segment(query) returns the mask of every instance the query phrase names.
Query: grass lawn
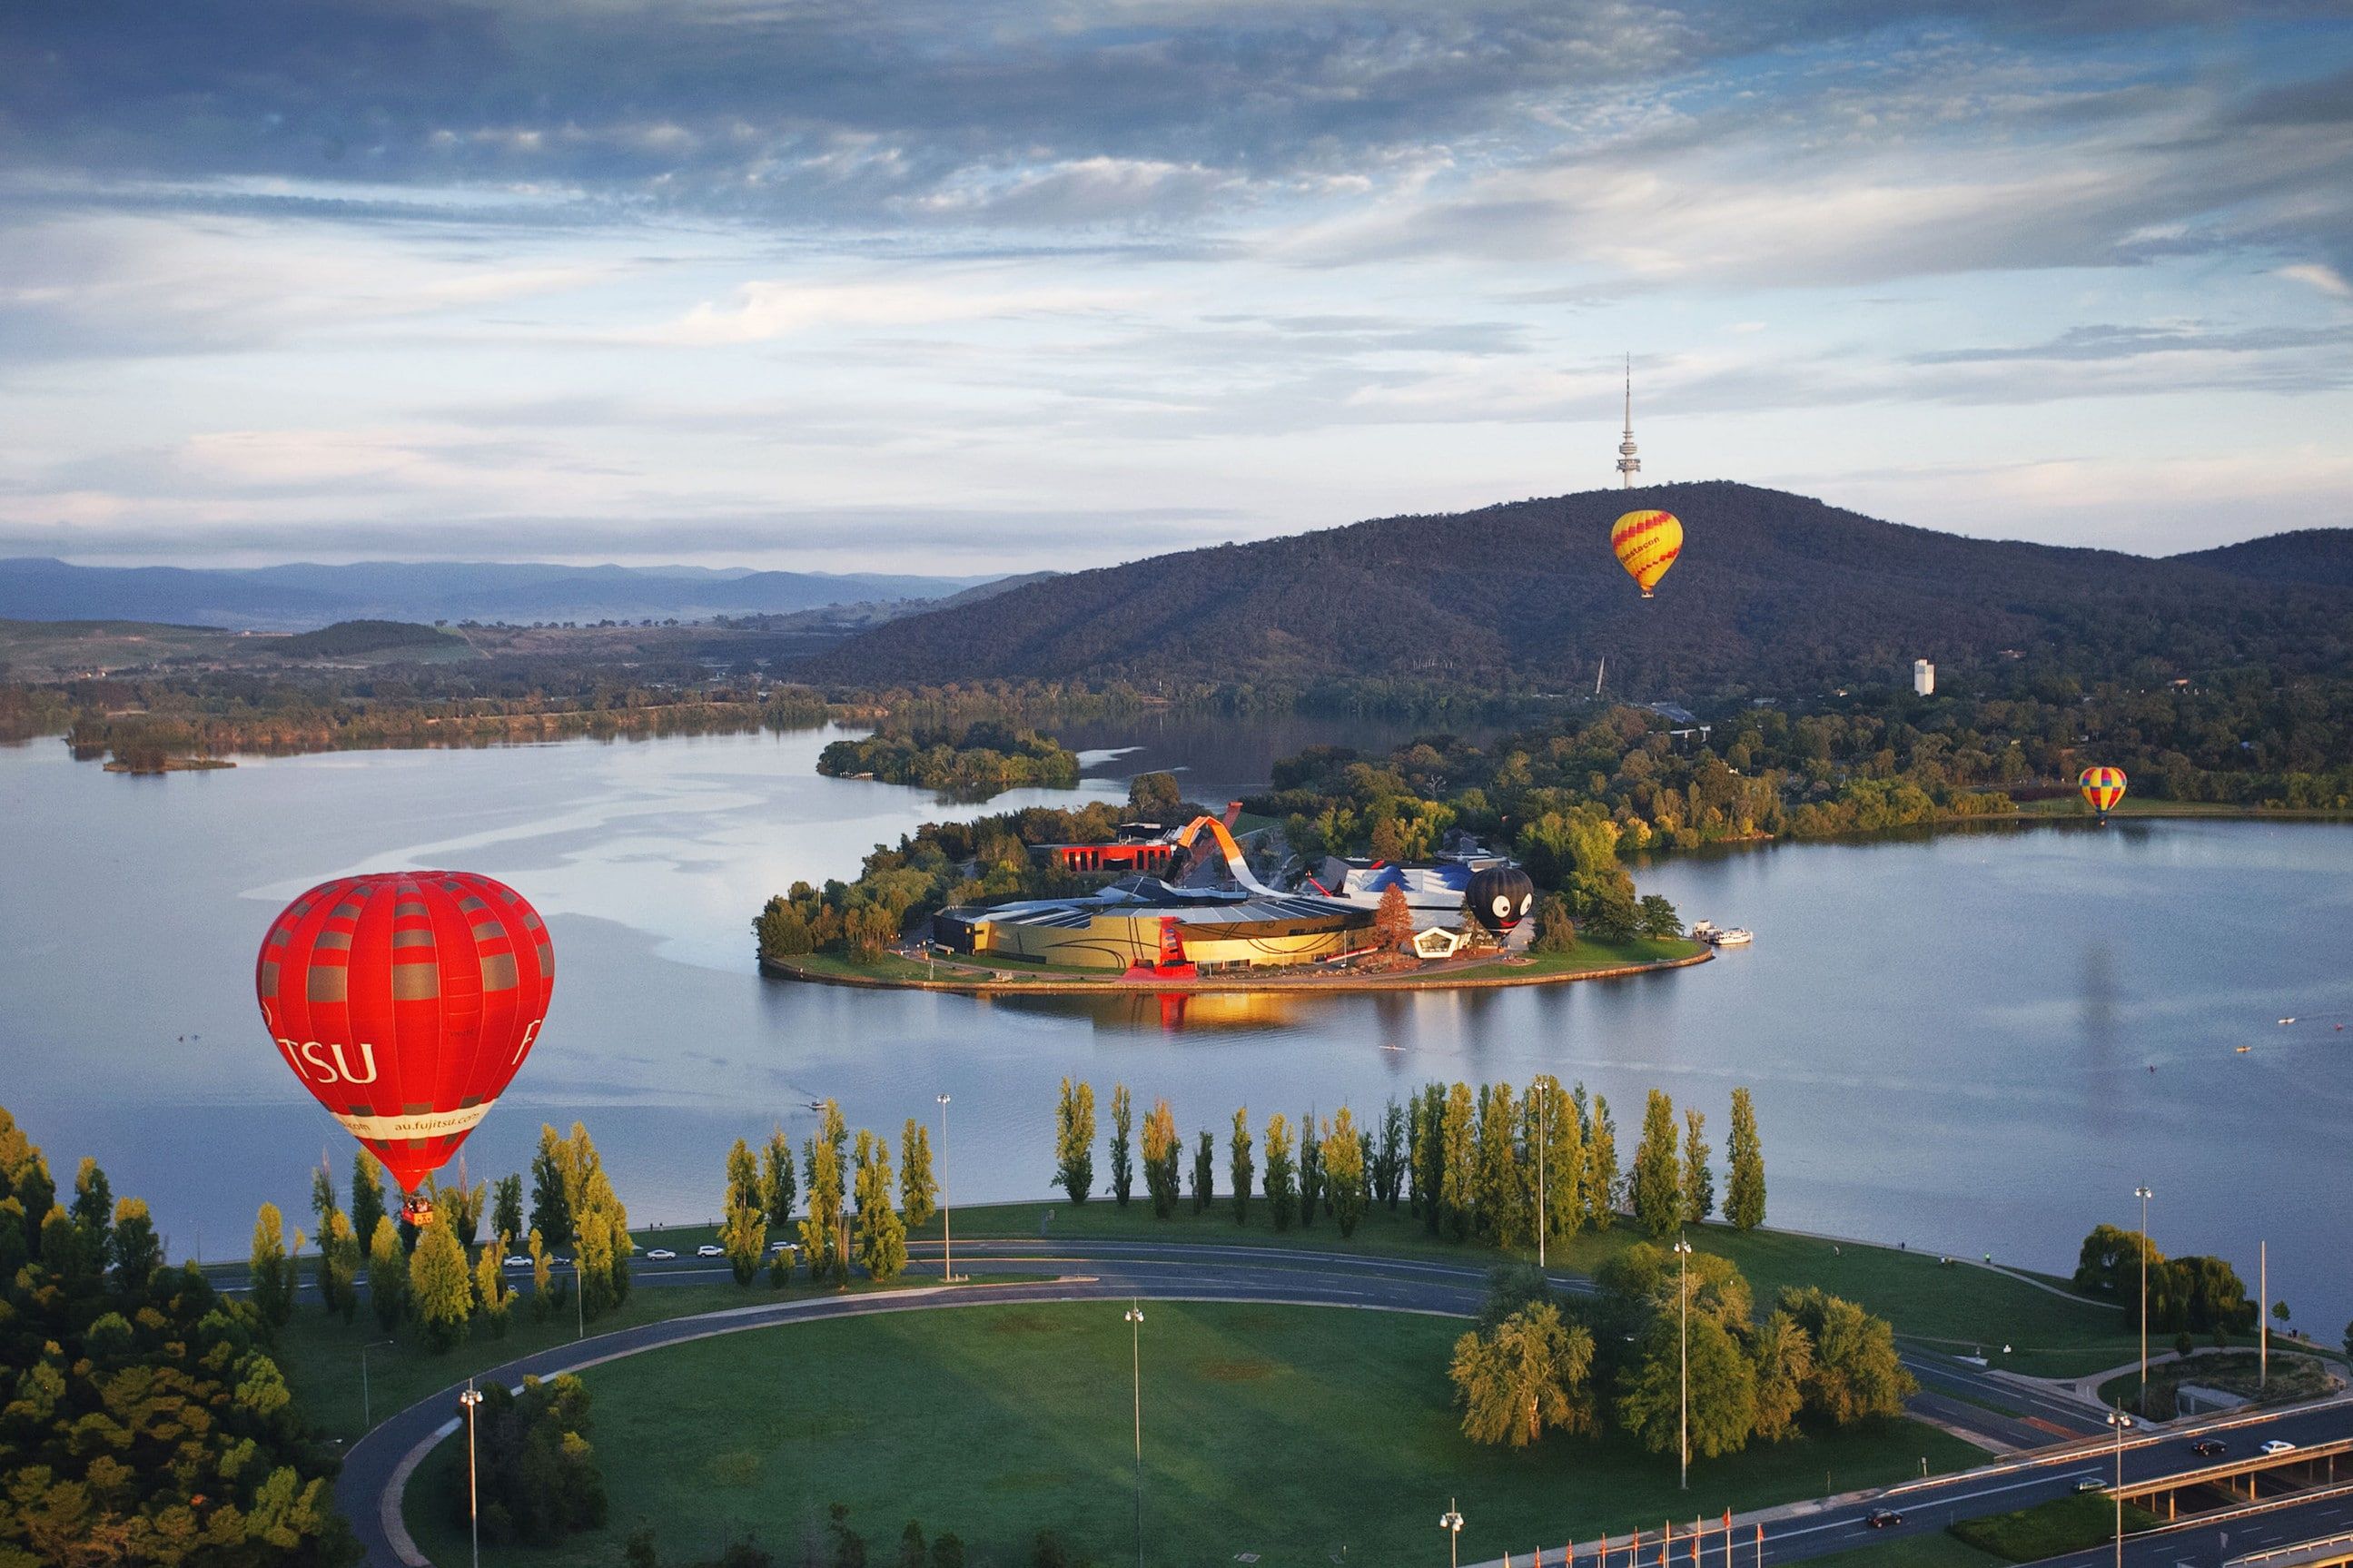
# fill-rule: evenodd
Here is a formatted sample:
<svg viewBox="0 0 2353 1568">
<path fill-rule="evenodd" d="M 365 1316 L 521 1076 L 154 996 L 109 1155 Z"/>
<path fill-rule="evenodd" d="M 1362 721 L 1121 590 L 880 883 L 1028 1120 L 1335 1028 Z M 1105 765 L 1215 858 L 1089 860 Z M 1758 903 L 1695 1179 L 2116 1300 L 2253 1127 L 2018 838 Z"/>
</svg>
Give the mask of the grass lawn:
<svg viewBox="0 0 2353 1568">
<path fill-rule="evenodd" d="M 325 1436 L 350 1440 L 363 1432 L 361 1346 L 367 1345 L 368 1407 L 377 1421 L 477 1372 L 575 1338 L 573 1306 L 543 1321 L 533 1318 L 528 1297 L 517 1298 L 503 1338 L 478 1331 L 452 1352 L 438 1355 L 423 1348 L 411 1329 L 391 1337 L 381 1331 L 364 1302 L 348 1326 L 306 1301 L 280 1333 L 272 1353 L 303 1411 Z M 831 1291 L 812 1289 L 804 1279 L 780 1292 L 770 1289 L 764 1274 L 748 1289 L 727 1281 L 678 1286 L 638 1284 L 621 1308 L 586 1323 L 588 1336 L 685 1315 Z M 937 1284 L 918 1275 L 909 1284 Z"/>
<path fill-rule="evenodd" d="M 1961 1542 L 1949 1531 L 1941 1531 L 1901 1537 L 1885 1542 L 1808 1560 L 1808 1568 L 1997 1568 L 2004 1560 Z"/>
<path fill-rule="evenodd" d="M 611 1501 L 609 1529 L 554 1550 L 486 1552 L 498 1564 L 617 1563 L 624 1537 L 650 1522 L 667 1559 L 710 1553 L 749 1525 L 782 1557 L 839 1500 L 882 1562 L 909 1516 L 964 1537 L 976 1563 L 1027 1563 L 1029 1542 L 1049 1525 L 1096 1561 L 1124 1561 L 1134 1543 L 1129 1328 L 1115 1304 L 993 1306 L 793 1325 L 673 1347 L 592 1370 L 593 1432 Z M 1469 1561 L 1641 1527 L 1818 1494 L 1827 1479 L 1841 1490 L 1978 1461 L 1978 1451 L 1924 1426 L 1892 1423 L 1694 1463 L 1692 1490 L 1679 1493 L 1672 1456 L 1647 1455 L 1619 1436 L 1593 1442 L 1555 1437 L 1529 1451 L 1478 1448 L 1461 1437 L 1445 1371 L 1460 1321 L 1336 1309 L 1148 1303 L 1142 1335 L 1147 1563 L 1226 1563 L 1251 1551 L 1266 1564 L 1427 1561 L 1450 1495 L 1469 1519 L 1461 1550 Z M 421 1545 L 441 1562 L 462 1562 L 462 1443 L 444 1443 L 411 1490 L 408 1518 Z"/>
<path fill-rule="evenodd" d="M 2270 1357 L 2268 1384 L 2263 1383 L 2259 1354 L 2252 1349 L 2196 1355 L 2186 1361 L 2158 1363 L 2149 1366 L 2148 1415 L 2155 1420 L 2168 1420 L 2176 1416 L 2176 1388 L 2185 1382 L 2238 1394 L 2262 1404 L 2283 1403 L 2323 1396 L 2333 1388 L 2327 1368 L 2316 1358 L 2275 1349 Z M 2130 1410 L 2137 1405 L 2140 1394 L 2137 1369 L 2101 1385 L 2100 1399 Z"/>
<path fill-rule="evenodd" d="M 1692 1232 L 1694 1247 L 1730 1258 L 1749 1279 L 1761 1308 L 1785 1285 L 1817 1285 L 1889 1319 L 1899 1332 L 1967 1353 L 1982 1347 L 1996 1366 L 2051 1373 L 2096 1370 L 2137 1354 L 2137 1325 L 2114 1308 L 2058 1296 L 1985 1268 L 1940 1265 L 1935 1256 L 1888 1247 L 1840 1244 L 1788 1234 L 1708 1226 Z M 1046 1202 L 962 1208 L 953 1215 L 958 1238 L 1113 1238 L 1218 1245 L 1282 1245 L 1314 1250 L 1431 1258 L 1483 1268 L 1504 1256 L 1489 1248 L 1440 1241 L 1403 1210 L 1376 1209 L 1345 1241 L 1328 1219 L 1282 1234 L 1272 1231 L 1266 1205 L 1253 1202 L 1248 1226 L 1234 1224 L 1229 1204 L 1220 1201 L 1197 1217 L 1187 1201 L 1168 1221 L 1157 1221 L 1141 1199 L 1124 1209 L 1102 1198 L 1082 1205 Z M 1606 1233 L 1582 1235 L 1549 1249 L 1547 1261 L 1557 1270 L 1588 1274 L 1642 1236 L 1623 1223 Z M 937 1220 L 914 1234 L 919 1239 L 938 1240 Z M 2029 1359 L 2052 1363 L 2028 1368 Z"/>
<path fill-rule="evenodd" d="M 1563 973 L 1655 963 L 1691 957 L 1704 950 L 1702 943 L 1685 939 L 1663 940 L 1639 938 L 1614 943 L 1581 936 L 1574 951 L 1559 954 L 1526 954 L 1526 963 L 1508 965 L 1508 973 Z"/>
<path fill-rule="evenodd" d="M 2076 1494 L 2024 1510 L 1957 1522 L 1950 1527 L 1950 1533 L 1961 1542 L 2010 1563 L 2030 1563 L 2114 1541 L 2116 1517 L 2115 1501 L 2100 1494 Z M 2123 1509 L 2123 1525 L 2127 1534 L 2161 1524 L 2159 1517 L 2127 1502 Z"/>
</svg>

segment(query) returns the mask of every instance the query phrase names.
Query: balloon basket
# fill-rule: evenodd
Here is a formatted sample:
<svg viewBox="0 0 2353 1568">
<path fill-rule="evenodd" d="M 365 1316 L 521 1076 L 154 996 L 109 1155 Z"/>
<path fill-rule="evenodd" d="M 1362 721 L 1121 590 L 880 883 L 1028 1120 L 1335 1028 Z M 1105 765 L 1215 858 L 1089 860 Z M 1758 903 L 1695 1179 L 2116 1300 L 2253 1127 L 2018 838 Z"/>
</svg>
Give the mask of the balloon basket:
<svg viewBox="0 0 2353 1568">
<path fill-rule="evenodd" d="M 422 1196 L 411 1195 L 402 1204 L 401 1220 L 411 1227 L 421 1228 L 432 1221 L 434 1214 L 433 1205 Z"/>
</svg>

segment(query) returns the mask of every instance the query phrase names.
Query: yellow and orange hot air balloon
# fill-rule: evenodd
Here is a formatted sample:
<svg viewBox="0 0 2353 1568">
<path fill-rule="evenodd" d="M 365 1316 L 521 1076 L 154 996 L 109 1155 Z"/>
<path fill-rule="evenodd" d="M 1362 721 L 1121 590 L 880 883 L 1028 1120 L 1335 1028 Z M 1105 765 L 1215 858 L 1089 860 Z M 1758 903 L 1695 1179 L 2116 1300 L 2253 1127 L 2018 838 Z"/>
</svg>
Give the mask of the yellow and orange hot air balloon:
<svg viewBox="0 0 2353 1568">
<path fill-rule="evenodd" d="M 2122 769 L 2106 765 L 2095 765 L 2084 769 L 2079 777 L 2079 788 L 2084 799 L 2104 817 L 2126 794 L 2126 777 Z"/>
<path fill-rule="evenodd" d="M 1653 588 L 1679 556 L 1683 538 L 1683 525 L 1672 513 L 1659 510 L 1640 510 L 1623 514 L 1611 528 L 1610 543 L 1619 563 L 1636 582 L 1645 598 L 1652 596 Z"/>
</svg>

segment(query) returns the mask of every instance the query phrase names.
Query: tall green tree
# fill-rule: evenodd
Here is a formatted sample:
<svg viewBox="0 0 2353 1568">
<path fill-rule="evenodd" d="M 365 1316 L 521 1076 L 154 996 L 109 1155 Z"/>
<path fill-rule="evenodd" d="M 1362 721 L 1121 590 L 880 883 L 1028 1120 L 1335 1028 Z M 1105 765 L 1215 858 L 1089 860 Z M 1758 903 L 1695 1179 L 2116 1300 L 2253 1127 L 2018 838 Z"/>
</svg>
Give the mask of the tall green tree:
<svg viewBox="0 0 2353 1568">
<path fill-rule="evenodd" d="M 1694 1108 L 1686 1108 L 1683 1166 L 1681 1175 L 1681 1209 L 1685 1223 L 1695 1226 L 1705 1222 L 1714 1213 L 1715 1202 L 1711 1148 L 1704 1139 L 1704 1114 Z"/>
<path fill-rule="evenodd" d="M 736 1283 L 747 1287 L 758 1272 L 766 1249 L 767 1226 L 764 1209 L 731 1184 L 724 1200 L 724 1210 L 717 1236 L 718 1245 L 723 1248 Z"/>
<path fill-rule="evenodd" d="M 1398 1207 L 1409 1162 L 1407 1149 L 1407 1126 L 1404 1110 L 1393 1096 L 1387 1102 L 1379 1130 L 1377 1149 L 1371 1164 L 1370 1178 L 1373 1199 L 1393 1212 Z"/>
<path fill-rule="evenodd" d="M 1533 1243 L 1534 1237 L 1532 1206 L 1527 1182 L 1520 1171 L 1518 1104 L 1510 1083 L 1498 1082 L 1482 1089 L 1476 1131 L 1478 1145 L 1475 1200 L 1478 1234 L 1488 1243 L 1512 1249 Z"/>
<path fill-rule="evenodd" d="M 1582 1188 L 1586 1162 L 1581 1120 L 1574 1101 L 1555 1078 L 1546 1075 L 1533 1081 L 1523 1110 L 1524 1135 L 1531 1153 L 1541 1146 L 1544 1156 L 1539 1168 L 1533 1160 L 1526 1173 L 1532 1184 L 1541 1183 L 1544 1196 L 1542 1221 L 1549 1241 L 1572 1236 L 1582 1225 Z"/>
<path fill-rule="evenodd" d="M 1616 1152 L 1614 1122 L 1606 1098 L 1597 1094 L 1593 1097 L 1585 1142 L 1588 1162 L 1582 1194 L 1586 1222 L 1597 1231 L 1606 1231 L 1614 1224 L 1621 1178 Z"/>
<path fill-rule="evenodd" d="M 1061 1081 L 1057 1109 L 1057 1162 L 1056 1181 L 1074 1205 L 1083 1204 L 1091 1194 L 1093 1177 L 1092 1146 L 1096 1129 L 1094 1098 L 1091 1084 L 1082 1081 L 1075 1084 L 1066 1076 Z"/>
<path fill-rule="evenodd" d="M 1246 1225 L 1255 1171 L 1247 1106 L 1242 1106 L 1235 1113 L 1229 1141 L 1229 1177 L 1234 1217 L 1237 1225 Z"/>
<path fill-rule="evenodd" d="M 1732 1091 L 1729 1148 L 1730 1173 L 1725 1205 L 1725 1217 L 1736 1230 L 1751 1230 L 1763 1224 L 1766 1216 L 1766 1185 L 1765 1172 L 1752 1098 L 1747 1087 L 1736 1087 Z"/>
<path fill-rule="evenodd" d="M 1767 1441 L 1779 1441 L 1797 1436 L 1807 1386 L 1812 1376 L 1812 1349 L 1810 1336 L 1789 1313 L 1776 1310 L 1753 1333 L 1749 1348 L 1756 1383 L 1755 1436 Z"/>
<path fill-rule="evenodd" d="M 293 1311 L 296 1284 L 294 1268 L 284 1249 L 282 1215 L 275 1205 L 266 1202 L 259 1205 L 252 1239 L 248 1278 L 250 1299 L 262 1319 L 273 1331 L 290 1321 Z"/>
<path fill-rule="evenodd" d="M 1198 1215 L 1206 1211 L 1213 1199 L 1213 1169 L 1214 1151 L 1212 1135 L 1207 1128 L 1200 1130 L 1194 1156 L 1191 1192 L 1193 1214 Z"/>
<path fill-rule="evenodd" d="M 323 1310 L 342 1318 L 347 1325 L 355 1315 L 362 1248 L 348 1216 L 339 1209 L 331 1212 L 320 1246 L 315 1276 Z"/>
<path fill-rule="evenodd" d="M 1351 1237 L 1366 1210 L 1370 1196 L 1363 1145 L 1350 1109 L 1344 1103 L 1333 1120 L 1323 1146 L 1323 1171 L 1333 1217 L 1343 1239 Z"/>
<path fill-rule="evenodd" d="M 1321 1143 L 1316 1115 L 1312 1111 L 1303 1117 L 1298 1129 L 1298 1181 L 1300 1222 L 1303 1227 L 1312 1226 L 1324 1197 L 1324 1183 Z"/>
<path fill-rule="evenodd" d="M 531 1199 L 529 1218 L 531 1228 L 540 1234 L 550 1247 L 560 1250 L 571 1246 L 575 1239 L 563 1138 L 551 1124 L 543 1124 L 531 1166 Z"/>
<path fill-rule="evenodd" d="M 514 1292 L 506 1280 L 501 1259 L 514 1242 L 511 1233 L 496 1234 L 480 1250 L 473 1265 L 474 1313 L 495 1337 L 503 1337 L 507 1330 Z"/>
<path fill-rule="evenodd" d="M 779 1127 L 773 1130 L 762 1151 L 762 1205 L 773 1234 L 789 1237 L 797 1198 L 795 1159 L 789 1140 Z M 771 1286 L 780 1288 L 789 1280 L 793 1266 L 793 1252 L 788 1246 L 771 1254 L 769 1275 Z"/>
<path fill-rule="evenodd" d="M 144 1200 L 127 1196 L 115 1202 L 110 1246 L 116 1290 L 132 1296 L 145 1289 L 150 1279 L 164 1265 L 162 1244 Z"/>
<path fill-rule="evenodd" d="M 1648 1092 L 1641 1138 L 1635 1152 L 1630 1185 L 1634 1216 L 1654 1237 L 1674 1233 L 1683 1221 L 1682 1177 L 1672 1100 L 1655 1088 Z"/>
<path fill-rule="evenodd" d="M 1124 1208 L 1128 1205 L 1133 1192 L 1133 1102 L 1129 1090 L 1124 1083 L 1115 1083 L 1111 1108 L 1112 1131 L 1109 1144 L 1113 1191 L 1116 1206 Z"/>
<path fill-rule="evenodd" d="M 1690 1451 L 1696 1458 L 1715 1458 L 1744 1448 L 1757 1425 L 1756 1373 L 1733 1334 L 1712 1316 L 1694 1312 L 1688 1325 L 1688 1405 L 1684 1401 L 1683 1328 L 1671 1314 L 1661 1313 L 1641 1338 L 1638 1359 L 1622 1382 L 1618 1405 L 1619 1424 L 1653 1454 L 1676 1450 L 1680 1422 L 1687 1407 Z"/>
<path fill-rule="evenodd" d="M 1901 1363 L 1889 1324 L 1850 1301 L 1812 1288 L 1784 1287 L 1778 1306 L 1805 1331 L 1811 1344 L 1811 1365 L 1804 1383 L 1806 1409 L 1840 1426 L 1873 1417 L 1894 1417 L 1901 1413 L 1906 1397 L 1917 1391 L 1917 1384 Z"/>
<path fill-rule="evenodd" d="M 386 1215 L 385 1191 L 380 1173 L 382 1168 L 374 1154 L 364 1149 L 354 1152 L 351 1186 L 350 1213 L 354 1233 L 372 1251 L 375 1232 L 375 1222 Z"/>
<path fill-rule="evenodd" d="M 1443 1183 L 1443 1110 L 1447 1092 L 1444 1086 L 1432 1081 L 1418 1093 L 1412 1102 L 1410 1155 L 1411 1209 L 1423 1219 L 1426 1230 L 1437 1235 L 1442 1224 L 1443 1207 L 1440 1197 Z"/>
<path fill-rule="evenodd" d="M 1265 1152 L 1264 1193 L 1274 1230 L 1286 1232 L 1293 1223 L 1296 1202 L 1295 1172 L 1289 1124 L 1281 1112 L 1273 1114 L 1266 1127 L 1264 1142 Z"/>
<path fill-rule="evenodd" d="M 379 1215 L 370 1239 L 368 1254 L 368 1289 L 371 1305 L 381 1329 L 387 1333 L 396 1329 L 404 1317 L 408 1279 L 407 1260 L 401 1245 L 398 1229 L 388 1215 Z"/>
<path fill-rule="evenodd" d="M 731 1209 L 740 1205 L 765 1215 L 764 1196 L 757 1161 L 747 1142 L 740 1136 L 728 1151 L 724 1163 L 724 1187 L 722 1209 Z"/>
<path fill-rule="evenodd" d="M 938 1211 L 938 1184 L 934 1173 L 927 1125 L 914 1118 L 907 1118 L 902 1134 L 900 1181 L 901 1205 L 904 1226 L 910 1230 L 922 1228 Z"/>
<path fill-rule="evenodd" d="M 889 1285 L 904 1268 L 907 1257 L 904 1226 L 893 1205 L 893 1186 L 888 1142 L 861 1128 L 857 1136 L 856 1152 L 857 1165 L 856 1188 L 859 1260 L 877 1285 Z"/>
<path fill-rule="evenodd" d="M 519 1173 L 512 1173 L 498 1179 L 493 1187 L 492 1214 L 492 1228 L 497 1235 L 511 1240 L 524 1234 L 526 1228 L 522 1178 Z"/>
<path fill-rule="evenodd" d="M 1144 1130 L 1143 1152 L 1145 1184 L 1155 1217 L 1165 1219 L 1173 1215 L 1179 1194 L 1179 1138 L 1167 1100 L 1159 1098 L 1146 1115 Z"/>
<path fill-rule="evenodd" d="M 313 1234 L 323 1237 L 329 1231 L 331 1217 L 340 1207 L 330 1163 L 322 1157 L 322 1164 L 311 1173 L 311 1208 L 314 1217 Z"/>
<path fill-rule="evenodd" d="M 441 1190 L 436 1200 L 438 1209 L 446 1205 L 447 1216 L 457 1239 L 464 1248 L 470 1249 L 476 1245 L 481 1223 L 488 1206 L 489 1192 L 487 1183 L 470 1183 L 463 1153 L 459 1158 L 458 1180 L 454 1186 Z"/>
<path fill-rule="evenodd" d="M 465 1249 L 447 1219 L 438 1214 L 422 1227 L 408 1262 L 409 1305 L 427 1347 L 438 1353 L 447 1352 L 465 1339 L 473 1303 L 473 1286 Z"/>
<path fill-rule="evenodd" d="M 86 1156 L 79 1162 L 74 1195 L 69 1211 L 81 1242 L 81 1253 L 95 1268 L 104 1268 L 112 1252 L 112 1226 L 115 1204 L 107 1177 L 95 1160 Z"/>
<path fill-rule="evenodd" d="M 1459 1080 L 1447 1089 L 1440 1120 L 1439 1177 L 1436 1198 L 1443 1233 L 1458 1243 L 1472 1234 L 1476 1202 L 1478 1168 L 1473 1107 L 1470 1089 Z"/>
<path fill-rule="evenodd" d="M 1514 1313 L 1492 1330 L 1466 1332 L 1455 1343 L 1450 1372 L 1463 1415 L 1462 1431 L 1472 1442 L 1527 1447 L 1551 1428 L 1588 1435 L 1599 1430 L 1591 1378 L 1595 1344 L 1585 1326 L 1564 1322 L 1556 1305 L 1544 1301 Z"/>
<path fill-rule="evenodd" d="M 837 1104 L 828 1098 L 820 1108 L 820 1129 L 803 1143 L 804 1167 L 807 1179 L 807 1215 L 800 1226 L 801 1242 L 814 1284 L 831 1279 L 845 1289 L 848 1282 L 848 1258 L 843 1243 L 846 1212 L 844 1160 L 847 1131 Z"/>
</svg>

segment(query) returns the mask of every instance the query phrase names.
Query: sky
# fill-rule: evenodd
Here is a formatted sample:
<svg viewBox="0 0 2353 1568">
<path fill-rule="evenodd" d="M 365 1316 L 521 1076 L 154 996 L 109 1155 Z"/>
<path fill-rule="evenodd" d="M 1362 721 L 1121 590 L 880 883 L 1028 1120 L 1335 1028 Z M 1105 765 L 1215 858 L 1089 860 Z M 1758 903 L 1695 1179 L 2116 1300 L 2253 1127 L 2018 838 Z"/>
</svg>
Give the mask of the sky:
<svg viewBox="0 0 2353 1568">
<path fill-rule="evenodd" d="M 2353 517 L 2353 12 L 2258 0 L 2028 0 L 1975 5 L 1736 0 L 1676 6 L 1512 0 L 79 0 L 0 6 L 0 552 L 108 563 L 494 558 L 971 574 L 1090 566 L 1191 546 L 1612 485 L 1626 355 L 1646 479 L 1739 479 L 1937 530 L 2162 554 Z"/>
</svg>

